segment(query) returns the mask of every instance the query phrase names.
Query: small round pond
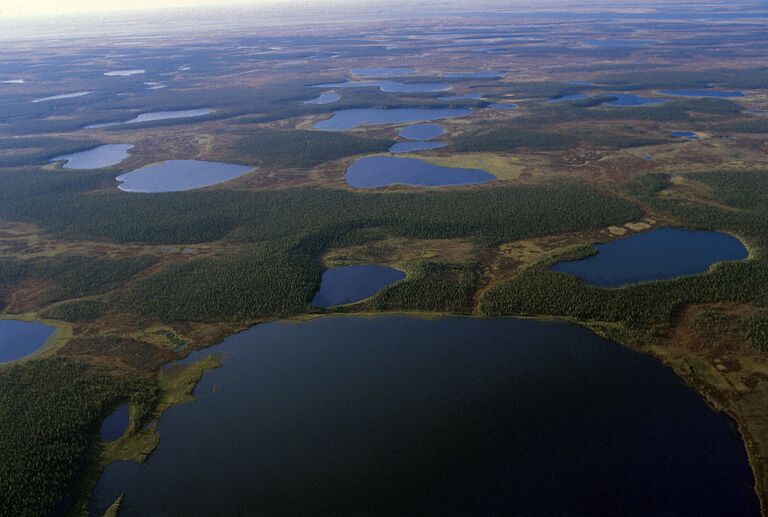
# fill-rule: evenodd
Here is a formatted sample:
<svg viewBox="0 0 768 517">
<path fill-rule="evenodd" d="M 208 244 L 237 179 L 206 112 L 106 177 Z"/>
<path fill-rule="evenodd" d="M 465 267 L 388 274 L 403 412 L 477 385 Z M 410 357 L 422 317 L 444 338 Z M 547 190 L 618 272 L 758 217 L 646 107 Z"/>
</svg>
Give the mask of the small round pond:
<svg viewBox="0 0 768 517">
<path fill-rule="evenodd" d="M 326 307 L 352 303 L 372 296 L 385 287 L 405 278 L 405 273 L 399 270 L 379 265 L 357 265 L 337 267 L 324 272 L 322 276 L 321 286 L 311 303 L 313 306 Z"/>
<path fill-rule="evenodd" d="M 31 355 L 45 345 L 46 341 L 54 334 L 55 328 L 49 325 L 38 322 L 34 322 L 13 320 L 0 320 L 0 364 L 15 361 Z"/>
</svg>

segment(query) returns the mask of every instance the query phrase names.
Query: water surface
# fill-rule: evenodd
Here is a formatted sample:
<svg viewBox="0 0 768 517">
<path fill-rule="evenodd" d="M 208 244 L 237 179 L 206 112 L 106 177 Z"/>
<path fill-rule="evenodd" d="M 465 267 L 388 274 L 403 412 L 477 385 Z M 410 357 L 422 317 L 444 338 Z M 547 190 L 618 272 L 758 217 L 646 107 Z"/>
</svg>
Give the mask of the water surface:
<svg viewBox="0 0 768 517">
<path fill-rule="evenodd" d="M 130 70 L 121 70 L 105 72 L 104 75 L 110 77 L 125 77 L 135 75 L 144 74 L 146 70 L 140 69 L 134 69 Z"/>
<path fill-rule="evenodd" d="M 115 165 L 123 161 L 129 157 L 128 151 L 135 146 L 128 144 L 107 144 L 88 150 L 72 154 L 59 156 L 52 159 L 51 162 L 62 161 L 67 161 L 61 167 L 65 169 L 96 169 Z"/>
<path fill-rule="evenodd" d="M 504 76 L 504 72 L 490 71 L 480 71 L 478 72 L 456 72 L 446 73 L 442 75 L 446 78 L 457 79 L 500 79 Z"/>
<path fill-rule="evenodd" d="M 388 267 L 376 265 L 340 266 L 326 271 L 322 274 L 321 287 L 310 304 L 321 307 L 327 307 L 355 302 L 372 296 L 385 287 L 406 277 L 405 273 L 399 270 Z"/>
<path fill-rule="evenodd" d="M 632 107 L 636 106 L 657 105 L 666 103 L 667 101 L 663 99 L 657 99 L 639 96 L 634 94 L 618 93 L 609 93 L 609 97 L 614 97 L 617 99 L 606 103 L 612 106 Z"/>
<path fill-rule="evenodd" d="M 54 327 L 38 322 L 33 322 L 13 320 L 0 320 L 0 364 L 17 360 L 23 358 L 32 354 L 42 347 L 55 331 Z"/>
<path fill-rule="evenodd" d="M 445 167 L 414 158 L 398 158 L 386 156 L 373 156 L 356 160 L 348 169 L 346 175 L 346 180 L 349 185 L 356 188 L 375 188 L 393 185 L 404 185 L 428 187 L 453 186 L 483 183 L 497 179 L 492 174 L 480 169 L 459 168 Z"/>
<path fill-rule="evenodd" d="M 418 125 L 407 126 L 402 128 L 398 131 L 398 135 L 403 138 L 411 140 L 430 140 L 438 137 L 445 133 L 444 127 L 438 124 L 416 124 Z"/>
<path fill-rule="evenodd" d="M 134 124 L 193 117 L 198 117 L 210 114 L 215 111 L 210 108 L 197 108 L 199 109 L 181 110 L 174 110 L 155 112 L 143 113 L 134 118 L 124 122 L 116 122 L 95 124 L 86 126 L 86 129 L 94 129 L 129 124 Z"/>
<path fill-rule="evenodd" d="M 572 274 L 590 284 L 605 287 L 616 287 L 627 284 L 647 281 L 667 279 L 706 272 L 712 264 L 723 261 L 742 260 L 748 256 L 748 252 L 743 243 L 731 235 L 719 232 L 697 231 L 672 228 L 662 228 L 595 245 L 597 253 L 585 259 L 563 262 L 553 265 L 552 270 Z"/>
<path fill-rule="evenodd" d="M 348 109 L 336 111 L 330 118 L 316 123 L 313 127 L 320 130 L 341 131 L 352 129 L 364 125 L 375 125 L 398 124 L 416 122 L 423 122 L 468 116 L 472 110 L 465 108 L 398 108 L 394 109 L 372 108 L 363 108 L 359 109 Z"/>
<path fill-rule="evenodd" d="M 103 442 L 111 442 L 121 438 L 127 429 L 130 422 L 130 417 L 129 406 L 126 404 L 120 406 L 103 421 L 100 430 L 100 440 Z"/>
<path fill-rule="evenodd" d="M 492 109 L 507 110 L 514 110 L 518 108 L 518 105 L 517 105 L 513 103 L 491 103 L 488 107 Z"/>
<path fill-rule="evenodd" d="M 195 189 L 218 184 L 231 180 L 252 171 L 253 167 L 224 163 L 189 160 L 170 160 L 142 167 L 116 177 L 117 181 L 122 183 L 117 187 L 125 192 L 146 193 L 156 193 L 182 191 Z"/>
<path fill-rule="evenodd" d="M 317 85 L 314 87 L 323 88 L 353 88 L 378 87 L 382 92 L 389 93 L 425 93 L 438 92 L 450 90 L 451 85 L 446 83 L 404 83 L 387 80 L 370 80 L 366 81 L 350 81 Z"/>
<path fill-rule="evenodd" d="M 56 95 L 42 98 L 35 99 L 31 102 L 35 103 L 66 99 L 77 98 L 85 96 L 94 93 L 91 91 L 82 91 L 78 92 Z"/>
<path fill-rule="evenodd" d="M 388 67 L 369 67 L 367 68 L 357 68 L 351 70 L 352 75 L 366 77 L 399 77 L 413 75 L 416 73 L 415 69 L 410 68 Z"/>
<path fill-rule="evenodd" d="M 320 94 L 317 98 L 303 102 L 306 104 L 313 104 L 320 105 L 329 104 L 337 102 L 342 99 L 341 95 L 335 92 L 325 92 Z"/>
<path fill-rule="evenodd" d="M 91 515 L 100 515 L 121 493 L 125 494 L 120 516 L 317 515 L 618 515 L 636 517 L 654 515 L 760 515 L 746 455 L 727 418 L 715 412 L 659 361 L 612 343 L 577 325 L 529 320 L 452 318 L 424 319 L 402 316 L 328 317 L 301 322 L 276 322 L 258 325 L 192 357 L 216 353 L 225 366 L 207 372 L 195 390 L 195 401 L 171 408 L 160 420 L 160 444 L 144 465 L 127 462 L 111 463 L 99 480 L 90 503 Z"/>
<path fill-rule="evenodd" d="M 572 94 L 555 97 L 548 99 L 548 102 L 552 103 L 555 102 L 565 102 L 581 100 L 589 98 L 590 96 L 586 94 L 579 93 L 577 94 Z"/>
<path fill-rule="evenodd" d="M 682 138 L 689 140 L 695 140 L 699 139 L 698 135 L 694 132 L 688 131 L 673 131 L 675 132 L 670 132 L 671 136 Z"/>
<path fill-rule="evenodd" d="M 738 91 L 721 91 L 705 89 L 676 89 L 674 90 L 662 90 L 658 92 L 665 95 L 691 97 L 704 97 L 727 98 L 736 98 L 745 96 L 744 92 Z"/>
</svg>

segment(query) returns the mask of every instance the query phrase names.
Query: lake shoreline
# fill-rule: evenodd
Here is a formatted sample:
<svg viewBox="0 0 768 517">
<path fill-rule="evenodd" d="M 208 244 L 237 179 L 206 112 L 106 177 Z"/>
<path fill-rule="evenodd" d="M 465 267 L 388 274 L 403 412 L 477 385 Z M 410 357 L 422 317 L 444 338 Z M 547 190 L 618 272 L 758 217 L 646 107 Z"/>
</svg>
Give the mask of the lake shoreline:
<svg viewBox="0 0 768 517">
<path fill-rule="evenodd" d="M 715 411 L 727 416 L 736 432 L 747 456 L 749 466 L 755 480 L 754 488 L 763 515 L 767 514 L 768 477 L 762 468 L 760 438 L 749 431 L 752 422 L 722 402 L 728 399 L 728 393 L 714 390 L 696 375 L 685 360 L 702 358 L 695 353 L 683 354 L 676 356 L 657 345 L 633 345 L 605 332 L 606 326 L 617 326 L 597 321 L 584 321 L 573 318 L 552 316 L 544 314 L 534 315 L 518 315 L 488 316 L 474 313 L 470 314 L 417 311 L 375 311 L 365 310 L 358 312 L 329 312 L 305 313 L 287 317 L 266 319 L 247 324 L 239 324 L 232 327 L 230 333 L 224 334 L 215 341 L 194 350 L 201 351 L 221 343 L 228 337 L 245 332 L 253 327 L 275 322 L 299 323 L 320 318 L 337 317 L 374 318 L 386 316 L 404 316 L 428 319 L 456 318 L 481 319 L 511 319 L 569 323 L 582 327 L 625 348 L 636 351 L 655 358 L 668 368 Z M 164 412 L 174 405 L 194 399 L 194 391 L 197 385 L 203 378 L 208 368 L 203 368 L 199 375 L 189 387 L 189 397 L 172 402 L 164 407 L 158 412 L 154 412 L 155 420 L 159 420 Z M 98 479 L 111 461 L 98 466 Z M 120 440 L 130 440 L 134 432 L 130 429 Z M 207 361 L 209 355 L 190 366 Z M 142 458 L 142 462 L 146 460 L 148 454 Z M 158 435 L 158 442 L 162 437 Z"/>
</svg>

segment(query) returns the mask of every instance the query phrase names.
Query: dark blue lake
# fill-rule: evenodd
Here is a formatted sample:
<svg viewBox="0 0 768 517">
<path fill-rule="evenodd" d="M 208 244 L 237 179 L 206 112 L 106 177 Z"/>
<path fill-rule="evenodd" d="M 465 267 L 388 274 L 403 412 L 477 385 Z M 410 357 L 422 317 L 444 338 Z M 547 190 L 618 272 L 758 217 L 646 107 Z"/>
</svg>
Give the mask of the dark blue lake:
<svg viewBox="0 0 768 517">
<path fill-rule="evenodd" d="M 207 372 L 195 390 L 195 401 L 171 408 L 159 421 L 160 443 L 144 465 L 127 462 L 111 463 L 99 480 L 90 501 L 90 514 L 101 516 L 118 495 L 125 494 L 120 516 L 319 515 L 402 515 L 641 516 L 760 515 L 744 448 L 728 418 L 712 409 L 658 360 L 630 350 L 573 324 L 527 320 L 382 316 L 378 317 L 326 317 L 300 322 L 275 322 L 256 326 L 194 356 L 217 353 L 224 367 Z"/>
<path fill-rule="evenodd" d="M 398 124 L 414 122 L 423 122 L 468 116 L 472 110 L 465 108 L 399 108 L 393 109 L 371 108 L 363 108 L 359 109 L 348 109 L 336 111 L 330 118 L 319 122 L 314 125 L 315 129 L 334 131 L 343 131 L 366 125 L 375 125 Z"/>
<path fill-rule="evenodd" d="M 385 287 L 405 278 L 406 274 L 399 270 L 388 267 L 376 265 L 357 265 L 355 266 L 344 266 L 333 268 L 324 272 L 322 276 L 321 285 L 311 304 L 320 307 L 327 307 L 351 303 L 370 297 Z"/>
<path fill-rule="evenodd" d="M 421 151 L 438 149 L 446 147 L 448 143 L 436 141 L 415 141 L 413 142 L 399 142 L 393 145 L 389 148 L 389 152 L 396 154 Z"/>
<path fill-rule="evenodd" d="M 736 98 L 746 96 L 742 91 L 721 91 L 705 89 L 676 89 L 674 90 L 662 90 L 658 92 L 665 95 L 691 97 L 706 97 L 729 98 Z"/>
<path fill-rule="evenodd" d="M 606 104 L 613 106 L 631 107 L 636 106 L 654 105 L 663 104 L 667 102 L 666 100 L 643 97 L 634 94 L 616 93 L 612 93 L 606 94 L 617 99 Z"/>
<path fill-rule="evenodd" d="M 65 161 L 61 168 L 68 169 L 81 169 L 85 170 L 102 168 L 118 164 L 129 157 L 128 151 L 135 146 L 128 144 L 107 144 L 89 150 L 53 158 L 50 162 Z"/>
<path fill-rule="evenodd" d="M 445 130 L 441 125 L 435 124 L 416 124 L 418 125 L 407 126 L 402 128 L 398 131 L 398 135 L 403 138 L 413 140 L 430 140 L 441 136 Z"/>
<path fill-rule="evenodd" d="M 666 279 L 706 272 L 711 265 L 723 261 L 741 260 L 747 258 L 748 252 L 743 243 L 731 235 L 718 232 L 698 231 L 669 228 L 663 228 L 595 245 L 598 253 L 582 260 L 562 262 L 556 264 L 551 268 L 555 271 L 571 274 L 590 284 L 605 287 L 614 287 L 639 282 Z"/>
<path fill-rule="evenodd" d="M 341 95 L 337 93 L 333 92 L 324 92 L 314 99 L 308 101 L 304 101 L 305 104 L 313 104 L 320 105 L 329 104 L 337 102 L 341 99 Z"/>
<path fill-rule="evenodd" d="M 33 322 L 13 320 L 0 320 L 0 364 L 17 360 L 23 358 L 32 354 L 42 347 L 55 331 L 54 327 L 38 322 Z"/>
<path fill-rule="evenodd" d="M 444 167 L 413 158 L 399 158 L 384 156 L 373 156 L 356 160 L 348 169 L 346 175 L 346 180 L 349 185 L 356 188 L 377 188 L 391 185 L 430 186 L 453 186 L 483 183 L 494 180 L 495 176 L 483 170 L 475 169 Z"/>
<path fill-rule="evenodd" d="M 100 440 L 103 442 L 111 442 L 121 438 L 127 429 L 130 422 L 130 417 L 129 406 L 126 404 L 119 407 L 104 420 L 100 428 Z"/>
<path fill-rule="evenodd" d="M 189 160 L 170 160 L 139 168 L 116 177 L 119 183 L 118 188 L 126 192 L 147 193 L 173 192 L 196 189 L 221 183 L 231 180 L 252 171 L 253 167 L 224 163 Z"/>
</svg>

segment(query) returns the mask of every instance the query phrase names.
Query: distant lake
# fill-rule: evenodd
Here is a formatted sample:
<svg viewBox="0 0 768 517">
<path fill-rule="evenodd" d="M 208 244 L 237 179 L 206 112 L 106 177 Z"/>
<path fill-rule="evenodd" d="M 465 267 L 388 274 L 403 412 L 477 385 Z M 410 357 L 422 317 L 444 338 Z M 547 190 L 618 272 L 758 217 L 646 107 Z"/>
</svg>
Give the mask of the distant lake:
<svg viewBox="0 0 768 517">
<path fill-rule="evenodd" d="M 742 91 L 721 91 L 705 89 L 676 89 L 674 90 L 662 90 L 658 92 L 665 95 L 691 97 L 705 97 L 728 98 L 736 98 L 746 96 Z"/>
<path fill-rule="evenodd" d="M 741 260 L 747 258 L 748 252 L 743 243 L 731 235 L 717 232 L 688 230 L 672 228 L 662 228 L 595 245 L 597 253 L 585 259 L 556 263 L 551 270 L 574 275 L 588 283 L 602 287 L 613 287 L 640 282 L 667 279 L 706 272 L 711 265 L 723 261 Z"/>
<path fill-rule="evenodd" d="M 134 124 L 184 118 L 197 117 L 207 115 L 215 112 L 210 108 L 198 108 L 200 109 L 163 111 L 157 112 L 143 113 L 134 118 L 124 122 L 116 122 L 95 124 L 86 126 L 85 129 L 94 129 L 121 125 L 126 124 Z"/>
<path fill-rule="evenodd" d="M 441 136 L 445 131 L 442 125 L 435 124 L 418 124 L 401 128 L 398 132 L 398 135 L 403 138 L 413 140 L 430 140 Z"/>
<path fill-rule="evenodd" d="M 126 77 L 128 76 L 144 74 L 146 70 L 140 69 L 134 69 L 130 70 L 121 70 L 105 72 L 104 75 L 110 77 Z"/>
<path fill-rule="evenodd" d="M 513 103 L 491 103 L 488 107 L 492 109 L 509 110 L 514 110 L 518 108 L 518 105 L 517 105 Z"/>
<path fill-rule="evenodd" d="M 103 442 L 111 442 L 121 438 L 127 429 L 130 422 L 130 417 L 129 406 L 126 404 L 119 407 L 104 420 L 100 428 L 100 440 Z"/>
<path fill-rule="evenodd" d="M 606 47 L 630 47 L 652 45 L 660 43 L 656 40 L 638 39 L 628 39 L 608 38 L 606 39 L 591 39 L 583 40 L 583 43 L 591 46 Z"/>
<path fill-rule="evenodd" d="M 120 517 L 156 515 L 404 515 L 639 516 L 760 515 L 745 450 L 727 416 L 716 412 L 658 360 L 611 342 L 578 325 L 547 321 L 445 317 L 428 319 L 393 315 L 370 317 L 330 317 L 259 324 L 189 358 L 194 360 L 215 352 L 224 366 L 207 372 L 194 391 L 195 401 L 173 407 L 159 419 L 160 443 L 144 465 L 117 461 L 106 468 L 91 497 L 89 513 L 100 517 L 120 494 L 125 494 Z"/>
<path fill-rule="evenodd" d="M 476 94 L 466 94 L 454 95 L 439 97 L 439 100 L 453 101 L 456 100 L 478 100 L 482 99 L 483 95 L 478 93 Z"/>
<path fill-rule="evenodd" d="M 446 147 L 448 143 L 437 141 L 415 141 L 413 142 L 398 142 L 391 146 L 388 151 L 395 154 L 438 149 Z"/>
<path fill-rule="evenodd" d="M 484 170 L 476 169 L 444 167 L 413 158 L 399 158 L 384 156 L 373 156 L 356 160 L 347 170 L 346 179 L 349 185 L 356 188 L 375 188 L 393 185 L 404 185 L 430 187 L 468 185 L 488 182 L 497 178 Z"/>
<path fill-rule="evenodd" d="M 32 354 L 42 347 L 55 331 L 54 327 L 39 322 L 35 322 L 12 320 L 0 320 L 0 364 L 20 359 Z"/>
<path fill-rule="evenodd" d="M 153 193 L 170 192 L 190 190 L 214 185 L 228 181 L 243 175 L 253 170 L 253 167 L 215 162 L 187 160 L 170 160 L 139 168 L 116 177 L 117 181 L 122 183 L 117 187 L 125 192 L 146 193 Z"/>
<path fill-rule="evenodd" d="M 306 104 L 315 104 L 320 105 L 329 104 L 337 102 L 342 99 L 341 95 L 335 92 L 324 92 L 314 99 L 303 102 Z"/>
<path fill-rule="evenodd" d="M 372 108 L 363 108 L 359 109 L 348 109 L 336 111 L 331 118 L 316 123 L 313 127 L 320 130 L 341 131 L 352 129 L 364 125 L 380 125 L 430 121 L 468 116 L 472 110 L 465 108 L 398 108 L 394 109 Z"/>
<path fill-rule="evenodd" d="M 457 79 L 470 79 L 474 78 L 479 79 L 499 79 L 504 76 L 504 72 L 488 71 L 482 71 L 478 72 L 456 72 L 446 73 L 442 76 L 446 78 Z"/>
<path fill-rule="evenodd" d="M 554 97 L 547 100 L 551 103 L 554 102 L 564 102 L 581 100 L 586 99 L 590 97 L 590 95 L 580 93 L 579 94 L 561 95 L 563 96 Z"/>
<path fill-rule="evenodd" d="M 629 107 L 651 105 L 663 104 L 667 102 L 666 100 L 643 97 L 633 94 L 617 93 L 610 93 L 606 96 L 614 97 L 617 99 L 606 104 L 613 106 Z"/>
<path fill-rule="evenodd" d="M 687 131 L 675 131 L 670 133 L 671 135 L 672 136 L 682 138 L 689 140 L 695 140 L 699 138 L 697 134 L 695 132 Z"/>
<path fill-rule="evenodd" d="M 123 161 L 129 157 L 128 151 L 135 146 L 128 144 L 107 144 L 88 150 L 72 154 L 59 156 L 52 159 L 51 162 L 62 161 L 67 161 L 61 168 L 68 169 L 96 169 L 115 165 Z"/>
<path fill-rule="evenodd" d="M 349 81 L 337 83 L 332 83 L 317 85 L 313 87 L 322 88 L 351 88 L 378 87 L 382 92 L 393 93 L 427 93 L 445 91 L 450 90 L 451 85 L 446 83 L 404 83 L 387 80 L 371 80 L 367 81 Z"/>
<path fill-rule="evenodd" d="M 329 307 L 337 305 L 352 303 L 372 296 L 385 287 L 406 277 L 405 273 L 396 269 L 377 265 L 357 265 L 353 266 L 344 266 L 333 268 L 324 272 L 322 276 L 321 286 L 310 305 L 321 307 Z"/>
<path fill-rule="evenodd" d="M 59 100 L 77 98 L 85 96 L 94 93 L 91 91 L 82 91 L 78 92 L 56 95 L 42 98 L 35 99 L 31 102 L 35 103 L 46 102 L 55 100 Z"/>
<path fill-rule="evenodd" d="M 409 68 L 387 67 L 371 67 L 367 68 L 357 68 L 351 70 L 351 74 L 356 76 L 371 77 L 399 77 L 413 75 L 416 73 L 415 69 Z"/>
</svg>

